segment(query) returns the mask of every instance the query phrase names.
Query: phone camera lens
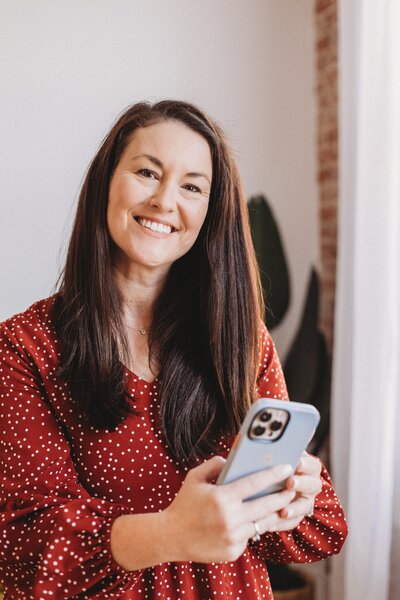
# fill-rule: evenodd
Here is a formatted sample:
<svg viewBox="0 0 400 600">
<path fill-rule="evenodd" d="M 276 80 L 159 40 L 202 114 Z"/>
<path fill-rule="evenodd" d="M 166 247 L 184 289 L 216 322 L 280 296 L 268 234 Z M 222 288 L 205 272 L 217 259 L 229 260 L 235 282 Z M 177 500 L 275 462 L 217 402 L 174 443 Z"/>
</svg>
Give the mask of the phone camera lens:
<svg viewBox="0 0 400 600">
<path fill-rule="evenodd" d="M 256 436 L 261 436 L 265 431 L 265 427 L 259 426 L 255 426 L 253 430 L 253 434 Z"/>
<path fill-rule="evenodd" d="M 267 411 L 264 411 L 260 416 L 260 421 L 264 422 L 268 422 L 271 418 L 271 413 Z"/>
<path fill-rule="evenodd" d="M 282 427 L 282 423 L 278 421 L 273 421 L 270 426 L 271 430 L 276 432 L 277 431 Z"/>
</svg>

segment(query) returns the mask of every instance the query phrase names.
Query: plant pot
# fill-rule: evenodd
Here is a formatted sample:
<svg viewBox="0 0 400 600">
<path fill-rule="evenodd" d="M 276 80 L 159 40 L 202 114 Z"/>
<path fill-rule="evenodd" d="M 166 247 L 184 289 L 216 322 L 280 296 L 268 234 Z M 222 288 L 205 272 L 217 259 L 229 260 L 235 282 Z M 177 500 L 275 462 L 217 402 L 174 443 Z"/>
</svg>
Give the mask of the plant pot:
<svg viewBox="0 0 400 600">
<path fill-rule="evenodd" d="M 315 596 L 314 591 L 314 580 L 308 575 L 304 572 L 296 571 L 296 572 L 301 578 L 304 582 L 304 586 L 289 590 L 273 590 L 274 600 L 314 600 Z"/>
</svg>

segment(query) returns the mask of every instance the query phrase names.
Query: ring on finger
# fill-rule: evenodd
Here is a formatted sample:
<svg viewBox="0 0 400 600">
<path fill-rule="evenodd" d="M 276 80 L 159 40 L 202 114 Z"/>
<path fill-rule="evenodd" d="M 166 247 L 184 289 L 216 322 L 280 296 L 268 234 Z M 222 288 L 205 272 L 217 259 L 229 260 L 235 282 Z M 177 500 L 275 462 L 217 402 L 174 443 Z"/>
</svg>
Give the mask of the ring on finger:
<svg viewBox="0 0 400 600">
<path fill-rule="evenodd" d="M 254 542 L 257 542 L 261 540 L 260 533 L 261 533 L 259 525 L 257 521 L 253 521 L 254 529 L 255 529 L 255 533 L 252 538 L 253 543 Z"/>
</svg>

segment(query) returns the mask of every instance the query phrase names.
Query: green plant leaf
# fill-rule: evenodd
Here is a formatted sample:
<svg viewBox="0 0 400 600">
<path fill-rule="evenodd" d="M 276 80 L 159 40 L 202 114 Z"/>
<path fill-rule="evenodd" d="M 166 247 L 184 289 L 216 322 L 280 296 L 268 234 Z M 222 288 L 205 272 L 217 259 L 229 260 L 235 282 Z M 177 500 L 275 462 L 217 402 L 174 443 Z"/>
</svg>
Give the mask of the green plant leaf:
<svg viewBox="0 0 400 600">
<path fill-rule="evenodd" d="M 306 298 L 299 327 L 289 351 L 283 368 L 289 395 L 292 400 L 313 404 L 321 412 L 321 421 L 313 440 L 309 448 L 310 452 L 317 453 L 323 444 L 329 429 L 330 398 L 331 380 L 331 366 L 324 336 L 319 330 L 318 325 L 319 301 L 319 284 L 316 270 L 312 269 L 308 285 Z"/>
<path fill-rule="evenodd" d="M 290 301 L 290 285 L 289 274 L 283 246 L 277 223 L 267 200 L 263 195 L 251 197 L 248 203 L 249 218 L 253 242 L 260 271 L 261 280 L 266 308 L 265 322 L 270 331 L 278 325 L 286 314 Z"/>
</svg>

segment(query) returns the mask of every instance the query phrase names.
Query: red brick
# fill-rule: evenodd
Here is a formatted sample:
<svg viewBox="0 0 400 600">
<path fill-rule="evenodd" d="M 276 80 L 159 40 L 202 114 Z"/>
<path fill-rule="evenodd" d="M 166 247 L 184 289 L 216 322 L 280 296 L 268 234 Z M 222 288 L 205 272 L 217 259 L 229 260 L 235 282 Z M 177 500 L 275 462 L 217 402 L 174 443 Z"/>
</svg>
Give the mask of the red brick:
<svg viewBox="0 0 400 600">
<path fill-rule="evenodd" d="M 335 0 L 316 0 L 315 6 L 317 14 L 318 13 L 320 13 L 326 10 L 326 8 L 327 8 L 333 4 L 335 4 Z"/>
<path fill-rule="evenodd" d="M 338 97 L 337 82 L 338 76 L 337 41 L 338 37 L 337 26 L 337 0 L 315 0 L 314 6 L 315 14 L 315 87 L 317 98 L 317 126 L 316 147 L 318 164 L 317 171 L 317 177 L 319 189 L 319 209 L 318 207 L 321 263 L 321 271 L 320 276 L 321 288 L 320 326 L 327 340 L 328 348 L 332 350 L 336 276 L 337 235 L 338 167 L 338 120 L 337 109 Z"/>
</svg>

